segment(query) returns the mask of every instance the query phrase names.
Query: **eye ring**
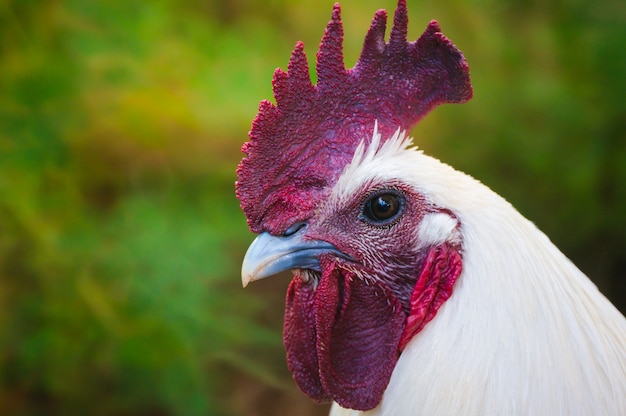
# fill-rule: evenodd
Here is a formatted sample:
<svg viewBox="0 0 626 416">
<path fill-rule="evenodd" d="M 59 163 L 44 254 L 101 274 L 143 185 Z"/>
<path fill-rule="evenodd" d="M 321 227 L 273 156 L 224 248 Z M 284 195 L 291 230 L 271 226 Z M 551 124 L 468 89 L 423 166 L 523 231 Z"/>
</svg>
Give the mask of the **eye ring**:
<svg viewBox="0 0 626 416">
<path fill-rule="evenodd" d="M 374 225 L 387 225 L 395 221 L 401 213 L 404 201 L 401 195 L 399 195 L 397 191 L 385 189 L 374 193 L 369 196 L 362 205 L 361 214 L 362 219 L 367 222 Z"/>
</svg>

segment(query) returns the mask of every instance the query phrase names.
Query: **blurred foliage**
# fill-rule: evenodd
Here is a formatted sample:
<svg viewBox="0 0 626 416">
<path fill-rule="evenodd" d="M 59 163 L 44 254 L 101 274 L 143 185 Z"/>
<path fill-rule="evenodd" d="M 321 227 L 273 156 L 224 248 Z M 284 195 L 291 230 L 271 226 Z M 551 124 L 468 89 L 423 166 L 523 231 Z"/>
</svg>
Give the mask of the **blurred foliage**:
<svg viewBox="0 0 626 416">
<path fill-rule="evenodd" d="M 158 0 L 154 1 L 0 0 L 0 413 L 16 415 L 55 414 L 287 414 L 325 413 L 296 392 L 285 368 L 280 331 L 285 280 L 271 286 L 263 282 L 243 292 L 239 282 L 240 261 L 251 238 L 234 196 L 235 165 L 259 100 L 271 97 L 271 75 L 276 66 L 285 67 L 295 41 L 304 40 L 309 57 L 313 57 L 333 1 L 206 1 Z M 582 1 L 455 1 L 409 2 L 411 38 L 416 38 L 432 17 L 439 20 L 446 34 L 464 51 L 472 69 L 475 98 L 464 106 L 442 106 L 411 132 L 424 150 L 482 180 L 507 198 L 538 225 L 624 309 L 626 257 L 626 49 L 626 10 L 620 0 Z M 373 12 L 378 8 L 394 9 L 394 1 L 342 1 L 347 66 L 353 65 Z"/>
</svg>

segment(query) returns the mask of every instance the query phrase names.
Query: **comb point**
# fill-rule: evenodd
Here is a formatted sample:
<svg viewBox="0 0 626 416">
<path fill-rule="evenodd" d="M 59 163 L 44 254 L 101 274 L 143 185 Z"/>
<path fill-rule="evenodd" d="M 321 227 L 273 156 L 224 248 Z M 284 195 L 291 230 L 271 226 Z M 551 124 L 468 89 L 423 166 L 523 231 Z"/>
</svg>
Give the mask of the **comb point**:
<svg viewBox="0 0 626 416">
<path fill-rule="evenodd" d="M 288 66 L 288 72 L 291 83 L 290 88 L 294 89 L 301 88 L 300 94 L 309 94 L 313 92 L 313 87 L 310 76 L 308 63 L 304 49 L 304 45 L 300 40 L 296 45 L 292 53 Z"/>
<path fill-rule="evenodd" d="M 385 39 L 384 38 L 386 30 L 387 12 L 381 9 L 376 12 L 374 16 L 370 27 L 366 35 L 362 49 L 362 51 L 356 66 L 359 67 L 366 65 L 367 62 L 371 61 L 383 56 L 386 49 Z"/>
<path fill-rule="evenodd" d="M 318 88 L 327 88 L 332 89 L 333 87 L 341 84 L 346 73 L 347 73 L 344 62 L 343 51 L 343 26 L 341 20 L 341 8 L 339 3 L 335 3 L 332 14 L 332 18 L 328 23 L 321 41 L 317 55 L 317 59 L 316 72 L 318 80 Z"/>
<path fill-rule="evenodd" d="M 405 0 L 400 0 L 394 14 L 394 21 L 390 36 L 389 45 L 392 50 L 399 52 L 406 50 L 408 30 L 408 14 L 406 2 Z"/>
<path fill-rule="evenodd" d="M 272 82 L 274 94 L 278 107 L 282 110 L 287 110 L 303 100 L 304 99 L 309 99 L 314 90 L 309 74 L 308 65 L 304 51 L 304 46 L 302 42 L 298 42 L 293 51 L 289 62 L 287 72 L 279 68 L 274 72 L 274 77 Z"/>
<path fill-rule="evenodd" d="M 286 72 L 280 68 L 277 68 L 274 73 L 272 81 L 272 85 L 275 99 L 277 104 L 279 107 L 283 106 L 290 96 L 289 89 L 287 84 L 288 76 L 287 72 Z"/>
<path fill-rule="evenodd" d="M 432 35 L 436 33 L 441 33 L 441 29 L 440 25 L 437 20 L 431 20 L 428 25 L 425 31 L 425 34 L 430 34 Z"/>
<path fill-rule="evenodd" d="M 259 109 L 256 118 L 253 120 L 249 134 L 252 143 L 254 139 L 272 135 L 276 128 L 276 123 L 278 120 L 279 116 L 277 107 L 268 100 L 262 100 L 259 105 Z"/>
</svg>

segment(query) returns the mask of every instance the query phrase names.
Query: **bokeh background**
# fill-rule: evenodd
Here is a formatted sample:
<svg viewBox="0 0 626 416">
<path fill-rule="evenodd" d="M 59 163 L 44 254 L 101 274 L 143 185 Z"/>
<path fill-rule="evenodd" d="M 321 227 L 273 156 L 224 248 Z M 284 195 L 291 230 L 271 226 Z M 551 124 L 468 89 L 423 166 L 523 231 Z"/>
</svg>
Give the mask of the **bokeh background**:
<svg viewBox="0 0 626 416">
<path fill-rule="evenodd" d="M 332 0 L 229 0 L 153 0 L 1 0 L 0 5 L 0 415 L 215 415 L 326 414 L 327 407 L 313 405 L 295 388 L 286 369 L 281 338 L 283 299 L 289 276 L 258 282 L 242 291 L 238 268 L 252 238 L 234 195 L 235 168 L 260 98 L 271 98 L 271 76 L 276 66 L 285 67 L 296 40 L 304 40 L 309 58 L 313 57 L 332 8 Z M 464 51 L 471 68 L 476 97 L 466 105 L 436 108 L 412 133 L 420 148 L 487 183 L 545 231 L 624 312 L 626 299 L 626 8 L 621 0 L 409 1 L 410 37 L 416 39 L 431 18 L 439 19 L 445 33 Z M 353 66 L 375 9 L 395 9 L 395 1 L 343 0 L 346 64 Z"/>
</svg>

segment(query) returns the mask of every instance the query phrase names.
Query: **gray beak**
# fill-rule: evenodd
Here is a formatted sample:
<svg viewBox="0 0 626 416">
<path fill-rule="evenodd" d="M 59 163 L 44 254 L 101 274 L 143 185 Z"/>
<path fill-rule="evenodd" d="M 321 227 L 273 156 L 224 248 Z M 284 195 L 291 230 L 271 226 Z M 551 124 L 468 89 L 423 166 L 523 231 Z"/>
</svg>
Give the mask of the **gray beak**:
<svg viewBox="0 0 626 416">
<path fill-rule="evenodd" d="M 287 270 L 298 269 L 309 269 L 320 271 L 319 256 L 326 253 L 334 253 L 342 257 L 347 257 L 331 244 L 324 241 L 311 239 L 304 240 L 304 229 L 289 235 L 279 236 L 273 236 L 266 232 L 261 233 L 252 243 L 248 249 L 243 260 L 242 269 L 242 283 L 245 288 L 249 282 L 265 278 Z"/>
</svg>

